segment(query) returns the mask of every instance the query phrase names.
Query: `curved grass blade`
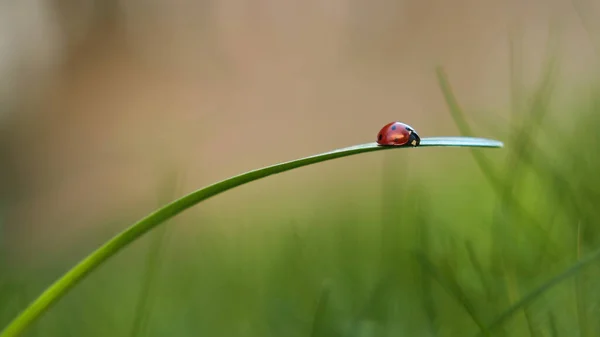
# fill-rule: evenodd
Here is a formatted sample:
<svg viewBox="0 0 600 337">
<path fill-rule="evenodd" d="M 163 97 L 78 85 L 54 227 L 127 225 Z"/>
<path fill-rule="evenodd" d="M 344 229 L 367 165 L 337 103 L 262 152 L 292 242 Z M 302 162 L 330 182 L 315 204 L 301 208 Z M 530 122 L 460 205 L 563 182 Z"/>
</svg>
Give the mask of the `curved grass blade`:
<svg viewBox="0 0 600 337">
<path fill-rule="evenodd" d="M 380 146 L 374 142 L 339 149 L 254 170 L 226 179 L 193 192 L 174 201 L 155 211 L 118 234 L 85 258 L 49 287 L 22 312 L 0 332 L 0 337 L 16 337 L 52 305 L 69 291 L 75 285 L 109 258 L 160 224 L 189 208 L 203 201 L 228 190 L 262 178 L 312 164 L 363 153 L 394 149 L 406 149 L 411 147 Z M 419 147 L 447 146 L 497 148 L 503 147 L 503 143 L 498 141 L 480 138 L 462 137 L 438 137 L 434 138 L 422 138 Z"/>
</svg>

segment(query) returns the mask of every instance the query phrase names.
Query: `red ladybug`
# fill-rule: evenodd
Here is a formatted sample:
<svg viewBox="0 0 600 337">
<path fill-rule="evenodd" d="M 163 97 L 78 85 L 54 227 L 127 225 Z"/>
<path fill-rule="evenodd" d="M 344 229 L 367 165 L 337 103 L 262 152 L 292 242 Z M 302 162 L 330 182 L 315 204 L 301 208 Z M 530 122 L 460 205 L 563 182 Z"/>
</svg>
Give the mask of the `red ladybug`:
<svg viewBox="0 0 600 337">
<path fill-rule="evenodd" d="M 420 141 L 420 137 L 413 128 L 408 125 L 398 122 L 393 122 L 386 125 L 382 128 L 378 134 L 377 139 L 377 144 L 384 146 L 411 146 L 415 147 L 419 145 Z"/>
</svg>

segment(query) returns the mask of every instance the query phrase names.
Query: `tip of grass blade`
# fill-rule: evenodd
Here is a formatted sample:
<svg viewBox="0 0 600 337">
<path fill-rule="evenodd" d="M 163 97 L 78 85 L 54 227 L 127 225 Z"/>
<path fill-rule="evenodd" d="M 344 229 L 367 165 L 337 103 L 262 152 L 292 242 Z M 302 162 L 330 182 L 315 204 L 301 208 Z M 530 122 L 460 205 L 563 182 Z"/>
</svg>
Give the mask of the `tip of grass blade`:
<svg viewBox="0 0 600 337">
<path fill-rule="evenodd" d="M 468 137 L 432 137 L 428 138 L 423 138 L 419 146 L 445 146 L 468 147 L 478 147 L 497 148 L 501 148 L 505 145 L 500 141 L 482 138 Z"/>
<path fill-rule="evenodd" d="M 455 136 L 453 137 L 431 137 L 421 138 L 420 144 L 416 147 L 473 147 L 496 148 L 504 148 L 504 143 L 500 141 L 491 139 L 471 137 L 461 136 Z M 378 149 L 411 148 L 413 146 L 383 146 L 373 142 L 342 149 L 343 151 L 361 149 L 365 150 L 369 148 Z"/>
</svg>

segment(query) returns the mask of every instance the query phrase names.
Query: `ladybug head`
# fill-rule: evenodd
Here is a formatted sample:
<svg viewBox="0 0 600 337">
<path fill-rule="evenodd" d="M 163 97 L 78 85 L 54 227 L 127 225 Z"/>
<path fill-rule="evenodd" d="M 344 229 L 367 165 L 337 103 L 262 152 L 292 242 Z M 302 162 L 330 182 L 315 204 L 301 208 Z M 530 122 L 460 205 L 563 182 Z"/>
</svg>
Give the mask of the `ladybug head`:
<svg viewBox="0 0 600 337">
<path fill-rule="evenodd" d="M 409 131 L 410 135 L 409 136 L 409 140 L 407 144 L 409 144 L 412 146 L 418 146 L 420 143 L 420 138 L 416 131 L 411 127 L 409 126 L 405 126 L 406 130 Z"/>
</svg>

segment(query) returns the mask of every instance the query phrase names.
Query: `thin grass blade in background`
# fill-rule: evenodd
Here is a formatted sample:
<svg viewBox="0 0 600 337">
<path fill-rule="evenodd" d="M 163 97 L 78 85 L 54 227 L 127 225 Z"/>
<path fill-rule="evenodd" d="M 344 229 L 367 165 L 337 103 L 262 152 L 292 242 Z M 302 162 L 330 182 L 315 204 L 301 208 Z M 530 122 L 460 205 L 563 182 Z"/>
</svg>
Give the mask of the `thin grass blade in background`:
<svg viewBox="0 0 600 337">
<path fill-rule="evenodd" d="M 534 131 L 540 128 L 541 123 L 547 112 L 556 66 L 555 49 L 555 40 L 551 39 L 548 61 L 542 71 L 543 76 L 530 108 L 531 114 L 524 116 L 519 115 L 524 105 L 522 94 L 520 56 L 517 52 L 515 37 L 510 38 L 511 46 L 510 60 L 511 80 L 512 121 L 508 124 L 512 126 L 510 134 L 516 135 L 511 140 L 512 147 L 509 153 L 504 171 L 506 176 L 503 180 L 496 172 L 492 171 L 490 162 L 481 154 L 476 151 L 471 152 L 484 174 L 489 179 L 500 198 L 499 205 L 492 226 L 492 257 L 498 256 L 493 264 L 501 268 L 504 277 L 509 303 L 513 303 L 519 296 L 519 289 L 520 285 L 516 278 L 515 272 L 505 259 L 503 252 L 510 248 L 498 247 L 499 242 L 509 245 L 514 234 L 521 226 L 514 226 L 513 222 L 532 224 L 546 237 L 544 251 L 548 251 L 551 240 L 548 232 L 536 218 L 516 199 L 514 194 L 524 172 L 524 164 L 529 161 L 522 160 L 529 154 L 529 144 L 533 145 Z M 472 131 L 453 93 L 444 70 L 438 66 L 437 71 L 439 82 L 449 107 L 452 116 L 462 135 L 471 135 Z M 524 321 L 532 337 L 536 332 L 528 308 L 522 308 Z M 541 254 L 542 257 L 549 254 Z"/>
<path fill-rule="evenodd" d="M 563 272 L 557 275 L 528 294 L 515 303 L 488 325 L 487 330 L 492 331 L 500 326 L 510 318 L 517 312 L 529 304 L 552 287 L 569 278 L 576 275 L 583 268 L 597 261 L 600 257 L 600 250 L 596 250 L 595 252 L 582 259 L 578 262 Z"/>
<path fill-rule="evenodd" d="M 559 337 L 558 326 L 556 320 L 556 316 L 551 312 L 549 312 L 548 316 L 550 335 L 552 337 Z"/>
<path fill-rule="evenodd" d="M 480 329 L 483 336 L 491 336 L 488 329 L 485 325 L 472 304 L 455 280 L 451 279 L 448 274 L 442 275 L 442 274 L 425 255 L 420 252 L 416 252 L 415 255 L 417 259 L 421 264 L 424 270 L 428 272 L 444 289 L 458 301 Z"/>
<path fill-rule="evenodd" d="M 151 242 L 146 263 L 146 270 L 141 281 L 141 289 L 138 302 L 134 316 L 130 337 L 145 336 L 148 324 L 149 317 L 151 313 L 153 303 L 154 295 L 153 291 L 156 283 L 156 279 L 159 273 L 163 258 L 164 250 L 170 234 L 169 227 L 163 225 L 155 234 L 154 240 Z M 174 198 L 174 194 L 180 189 L 181 179 L 178 174 L 170 174 L 166 181 L 165 192 L 160 195 L 161 199 L 165 198 L 170 199 Z M 162 205 L 165 201 L 161 200 Z"/>
<path fill-rule="evenodd" d="M 317 303 L 315 313 L 313 319 L 310 337 L 334 337 L 340 334 L 334 331 L 332 322 L 328 319 L 327 315 L 327 311 L 329 306 L 329 302 L 331 290 L 331 285 L 329 282 L 325 281 L 322 286 L 320 294 Z"/>
<path fill-rule="evenodd" d="M 505 185 L 501 179 L 498 172 L 492 168 L 491 163 L 480 153 L 476 151 L 470 151 L 483 174 L 488 180 L 498 195 L 511 205 L 514 210 L 518 211 L 520 215 L 538 228 L 539 233 L 547 237 L 548 235 L 544 230 L 542 225 L 525 208 L 516 198 L 510 198 L 505 196 Z M 436 71 L 440 87 L 448 105 L 450 113 L 458 127 L 461 134 L 469 137 L 473 132 L 466 120 L 458 102 L 454 94 L 446 74 L 443 68 L 439 66 Z"/>
<path fill-rule="evenodd" d="M 427 267 L 423 263 L 418 263 L 419 268 L 418 272 L 421 280 L 421 295 L 426 318 L 426 322 L 430 336 L 437 336 L 439 333 L 438 322 L 437 324 L 438 316 L 435 304 L 435 297 L 433 293 L 433 280 Z M 427 256 L 431 250 L 431 237 L 429 220 L 425 218 L 425 212 L 417 212 L 420 216 L 418 230 L 419 245 L 423 255 Z"/>
<path fill-rule="evenodd" d="M 575 292 L 577 307 L 577 312 L 578 320 L 580 331 L 580 336 L 585 337 L 590 336 L 587 320 L 587 314 L 585 296 L 583 286 L 583 273 L 578 273 L 575 278 Z M 580 260 L 582 257 L 582 236 L 581 221 L 579 221 L 577 228 L 577 242 L 576 246 L 577 252 L 576 251 L 577 260 Z"/>
</svg>

